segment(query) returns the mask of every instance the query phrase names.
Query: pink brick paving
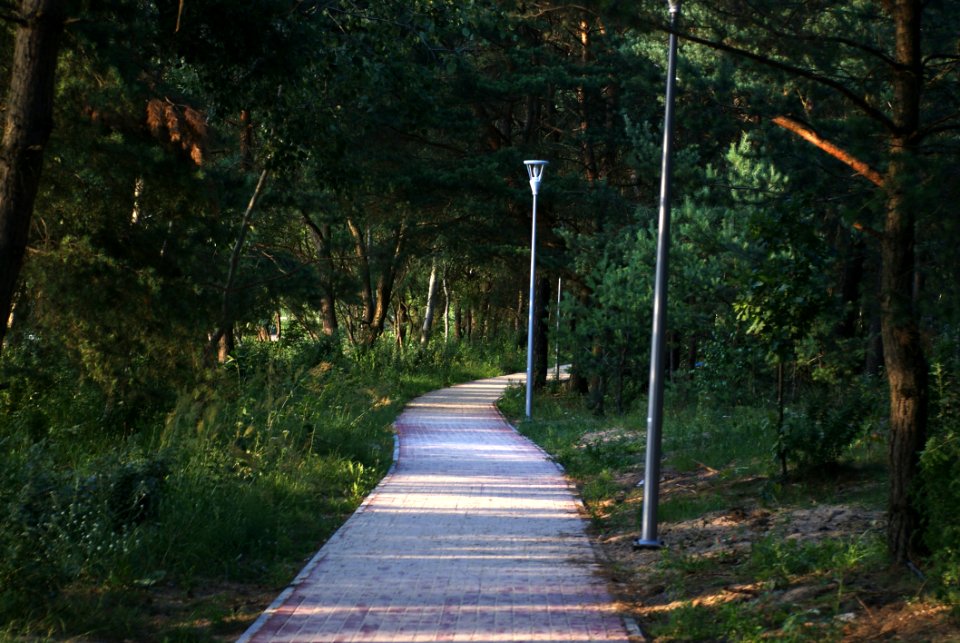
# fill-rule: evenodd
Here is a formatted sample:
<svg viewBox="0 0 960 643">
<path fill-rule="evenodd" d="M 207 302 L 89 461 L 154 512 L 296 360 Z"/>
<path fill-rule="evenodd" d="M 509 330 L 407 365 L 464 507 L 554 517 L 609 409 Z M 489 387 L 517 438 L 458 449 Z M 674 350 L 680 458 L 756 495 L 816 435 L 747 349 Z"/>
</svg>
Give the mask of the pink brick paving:
<svg viewBox="0 0 960 643">
<path fill-rule="evenodd" d="M 629 641 L 598 570 L 577 504 L 563 475 L 540 449 L 515 432 L 501 417 L 493 405 L 511 379 L 502 377 L 435 391 L 412 402 L 395 423 L 399 437 L 399 456 L 392 471 L 341 529 L 324 545 L 296 579 L 237 642 L 307 642 L 534 641 L 538 642 Z"/>
</svg>

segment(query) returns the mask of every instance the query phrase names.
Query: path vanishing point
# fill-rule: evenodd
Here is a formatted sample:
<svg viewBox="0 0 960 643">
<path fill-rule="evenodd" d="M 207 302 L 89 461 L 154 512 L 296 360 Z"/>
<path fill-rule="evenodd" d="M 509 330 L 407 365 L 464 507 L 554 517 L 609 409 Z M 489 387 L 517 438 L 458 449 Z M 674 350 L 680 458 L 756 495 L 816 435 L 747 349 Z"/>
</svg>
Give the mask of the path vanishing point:
<svg viewBox="0 0 960 643">
<path fill-rule="evenodd" d="M 395 423 L 399 445 L 393 469 L 345 524 L 325 544 L 290 585 L 240 639 L 238 643 L 375 642 L 411 643 L 421 641 L 542 642 L 629 641 L 600 571 L 573 490 L 557 466 L 539 448 L 518 434 L 500 415 L 494 403 L 517 376 L 505 376 L 457 386 L 430 393 L 410 403 Z"/>
</svg>

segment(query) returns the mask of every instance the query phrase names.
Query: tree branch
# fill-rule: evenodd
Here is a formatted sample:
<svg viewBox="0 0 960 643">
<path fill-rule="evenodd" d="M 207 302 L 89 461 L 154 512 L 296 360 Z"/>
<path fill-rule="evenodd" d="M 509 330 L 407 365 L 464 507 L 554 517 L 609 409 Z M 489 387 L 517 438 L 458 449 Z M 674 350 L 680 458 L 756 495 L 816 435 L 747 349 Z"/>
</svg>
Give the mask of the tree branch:
<svg viewBox="0 0 960 643">
<path fill-rule="evenodd" d="M 897 133 L 898 129 L 893 120 L 866 100 L 838 81 L 810 70 L 772 59 L 762 55 L 722 42 L 713 41 L 686 33 L 675 32 L 677 36 L 687 41 L 748 59 L 766 66 L 798 76 L 833 89 L 857 107 L 868 116 L 879 123 L 891 132 Z M 673 32 L 669 27 L 662 26 L 658 27 L 668 33 Z"/>
<path fill-rule="evenodd" d="M 810 128 L 786 116 L 778 116 L 771 120 L 777 125 L 797 135 L 853 169 L 859 174 L 879 187 L 884 187 L 884 177 L 877 171 L 864 162 L 820 136 Z M 852 227 L 857 230 L 868 234 L 878 240 L 883 241 L 883 234 L 879 231 L 860 222 L 853 222 Z"/>
<path fill-rule="evenodd" d="M 819 135 L 810 128 L 786 116 L 778 116 L 772 119 L 773 123 L 797 135 L 838 160 L 849 166 L 859 174 L 879 187 L 884 187 L 884 179 L 882 175 L 868 164 Z"/>
</svg>

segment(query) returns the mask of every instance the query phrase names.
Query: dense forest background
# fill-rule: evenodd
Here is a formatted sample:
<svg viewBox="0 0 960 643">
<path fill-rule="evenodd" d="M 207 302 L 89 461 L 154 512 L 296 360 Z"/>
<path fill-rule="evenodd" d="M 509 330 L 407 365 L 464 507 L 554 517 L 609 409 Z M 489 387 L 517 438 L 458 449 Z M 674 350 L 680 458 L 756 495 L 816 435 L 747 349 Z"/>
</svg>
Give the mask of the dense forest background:
<svg viewBox="0 0 960 643">
<path fill-rule="evenodd" d="M 548 159 L 538 210 L 537 381 L 542 385 L 554 354 L 573 365 L 570 385 L 595 414 L 619 414 L 646 396 L 668 19 L 662 3 L 403 0 L 77 1 L 0 2 L 0 67 L 8 85 L 0 165 L 0 451 L 0 614 L 19 619 L 37 606 L 34 596 L 78 581 L 153 584 L 165 575 L 264 573 L 244 566 L 244 552 L 297 540 L 274 525 L 240 524 L 262 502 L 294 502 L 294 471 L 316 492 L 337 471 L 354 485 L 341 512 L 370 485 L 383 464 L 345 407 L 395 409 L 362 376 L 434 371 L 437 385 L 490 368 L 513 368 L 526 331 L 531 199 L 522 160 Z M 830 469 L 858 439 L 889 442 L 888 546 L 893 560 L 931 568 L 944 588 L 960 583 L 960 305 L 956 285 L 960 280 L 960 13 L 948 0 L 722 1 L 684 3 L 680 31 L 669 321 L 669 387 L 685 404 L 724 408 L 751 405 L 768 409 L 770 462 L 781 474 Z M 231 528 L 198 526 L 218 509 L 246 502 Z M 165 518 L 193 526 L 193 543 L 155 526 Z M 339 402 L 346 388 L 363 389 L 369 397 Z M 228 532 L 240 551 L 217 541 Z"/>
</svg>

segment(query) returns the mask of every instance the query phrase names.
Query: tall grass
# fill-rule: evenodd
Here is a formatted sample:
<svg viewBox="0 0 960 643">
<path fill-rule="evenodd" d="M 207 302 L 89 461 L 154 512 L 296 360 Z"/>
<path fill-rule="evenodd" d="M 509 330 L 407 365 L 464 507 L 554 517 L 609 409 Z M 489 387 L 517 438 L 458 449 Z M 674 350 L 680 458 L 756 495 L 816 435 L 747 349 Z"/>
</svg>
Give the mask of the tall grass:
<svg viewBox="0 0 960 643">
<path fill-rule="evenodd" d="M 178 393 L 168 407 L 142 414 L 138 426 L 122 430 L 101 424 L 106 399 L 67 376 L 35 370 L 0 398 L 5 409 L 0 437 L 0 632 L 72 634 L 78 627 L 108 638 L 155 638 L 135 628 L 145 627 L 146 615 L 94 618 L 78 605 L 101 609 L 105 596 L 162 587 L 188 588 L 206 582 L 247 581 L 280 588 L 357 506 L 390 466 L 393 448 L 391 423 L 409 398 L 456 381 L 500 374 L 497 354 L 469 347 L 445 346 L 401 353 L 388 346 L 347 354 L 333 343 L 255 343 L 241 347 L 232 361 Z M 33 391 L 32 383 L 59 381 L 52 389 Z"/>
</svg>

